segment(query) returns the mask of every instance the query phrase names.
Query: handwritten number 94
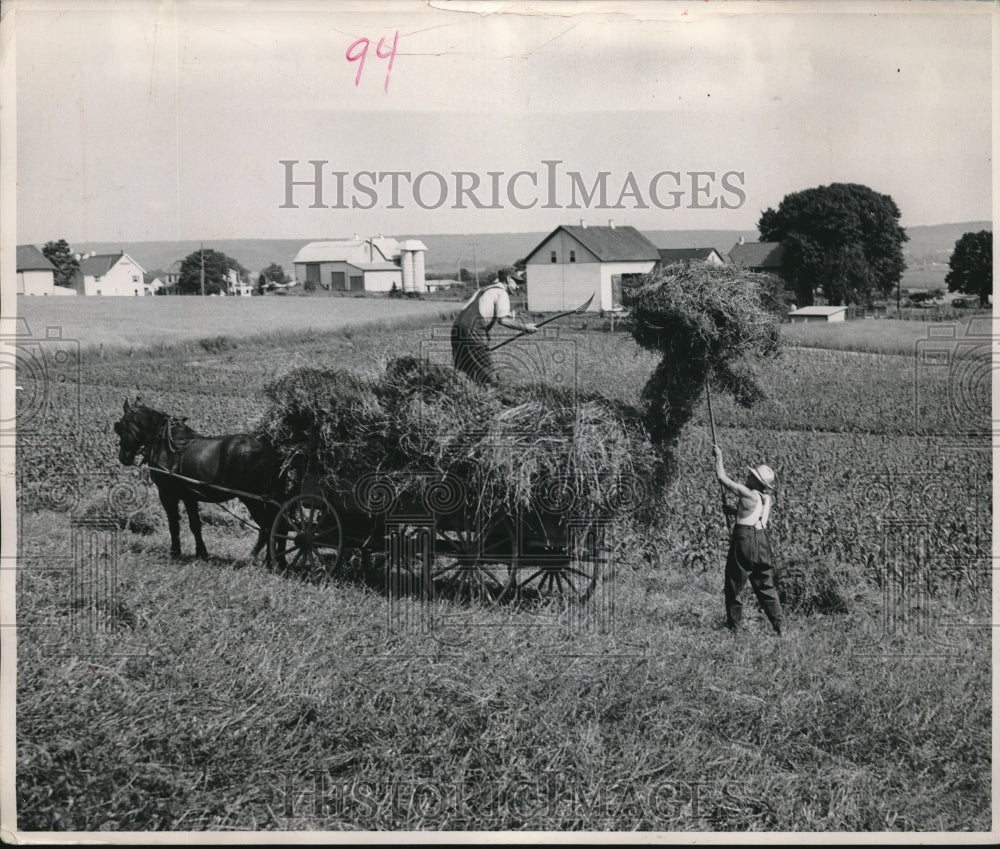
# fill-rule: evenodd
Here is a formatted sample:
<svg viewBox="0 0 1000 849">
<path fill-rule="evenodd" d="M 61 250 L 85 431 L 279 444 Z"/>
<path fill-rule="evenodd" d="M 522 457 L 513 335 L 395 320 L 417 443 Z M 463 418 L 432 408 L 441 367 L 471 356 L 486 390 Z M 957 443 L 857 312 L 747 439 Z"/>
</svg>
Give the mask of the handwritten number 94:
<svg viewBox="0 0 1000 849">
<path fill-rule="evenodd" d="M 355 86 L 359 86 L 371 42 L 368 38 L 358 38 L 347 49 L 345 56 L 348 62 L 357 62 L 358 66 L 355 78 Z M 387 94 L 390 77 L 397 48 L 399 33 L 397 29 L 394 34 L 392 45 L 390 50 L 383 52 L 383 46 L 386 41 L 385 37 L 379 39 L 376 48 L 376 56 L 381 59 L 389 59 L 385 77 L 384 90 Z"/>
</svg>

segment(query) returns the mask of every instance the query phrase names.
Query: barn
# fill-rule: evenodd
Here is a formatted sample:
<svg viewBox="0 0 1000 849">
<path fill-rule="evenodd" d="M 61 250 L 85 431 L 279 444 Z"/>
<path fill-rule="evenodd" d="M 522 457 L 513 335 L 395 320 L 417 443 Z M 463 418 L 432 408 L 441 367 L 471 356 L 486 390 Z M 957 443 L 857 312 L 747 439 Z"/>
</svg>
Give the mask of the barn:
<svg viewBox="0 0 1000 849">
<path fill-rule="evenodd" d="M 426 292 L 424 254 L 427 249 L 422 241 L 408 240 L 401 243 L 394 238 L 381 236 L 363 239 L 356 235 L 350 239 L 342 239 L 311 242 L 299 251 L 294 260 L 295 276 L 299 282 L 312 284 L 320 289 L 330 291 L 388 292 L 394 288 L 406 292 Z"/>
<path fill-rule="evenodd" d="M 16 249 L 16 294 L 33 295 L 53 295 L 55 287 L 54 280 L 55 267 L 47 257 L 34 245 L 18 245 Z"/>
<path fill-rule="evenodd" d="M 845 322 L 847 311 L 847 306 L 807 306 L 795 310 L 789 313 L 789 320 L 793 323 L 817 323 L 821 322 L 830 323 Z"/>
<path fill-rule="evenodd" d="M 596 292 L 597 296 L 590 308 L 594 312 L 611 310 L 621 305 L 622 283 L 650 272 L 660 260 L 660 254 L 655 245 L 632 226 L 589 226 L 581 221 L 580 225 L 561 225 L 549 234 L 526 256 L 527 309 L 534 312 L 560 311 L 578 306 Z"/>
</svg>

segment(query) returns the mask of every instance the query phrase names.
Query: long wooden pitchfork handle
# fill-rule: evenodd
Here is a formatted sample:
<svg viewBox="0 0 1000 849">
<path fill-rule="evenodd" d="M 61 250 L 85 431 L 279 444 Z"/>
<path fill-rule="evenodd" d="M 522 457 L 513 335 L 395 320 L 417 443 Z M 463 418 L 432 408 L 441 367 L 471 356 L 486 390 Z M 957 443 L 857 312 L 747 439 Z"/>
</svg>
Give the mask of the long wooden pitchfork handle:
<svg viewBox="0 0 1000 849">
<path fill-rule="evenodd" d="M 547 324 L 564 317 L 575 314 L 581 314 L 587 311 L 596 294 L 595 291 L 588 300 L 573 310 L 569 310 L 548 318 L 536 324 L 536 328 L 540 328 Z M 490 351 L 494 351 L 513 341 L 529 334 L 526 330 L 503 340 L 489 349 Z"/>
<path fill-rule="evenodd" d="M 716 430 L 711 396 L 710 381 L 706 381 L 706 396 L 710 422 L 711 434 L 713 446 L 717 445 Z M 727 532 L 732 532 L 731 523 L 727 503 L 725 487 L 720 480 L 720 499 L 725 522 L 726 522 Z"/>
</svg>

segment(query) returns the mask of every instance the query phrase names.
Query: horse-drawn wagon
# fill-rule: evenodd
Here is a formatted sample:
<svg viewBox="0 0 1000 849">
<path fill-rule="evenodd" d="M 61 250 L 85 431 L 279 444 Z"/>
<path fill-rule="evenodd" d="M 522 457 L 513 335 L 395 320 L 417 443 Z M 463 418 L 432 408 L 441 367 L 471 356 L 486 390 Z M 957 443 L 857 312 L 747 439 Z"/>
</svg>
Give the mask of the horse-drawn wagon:
<svg viewBox="0 0 1000 849">
<path fill-rule="evenodd" d="M 531 508 L 512 512 L 494 507 L 455 476 L 426 475 L 420 482 L 398 474 L 368 474 L 349 490 L 324 487 L 316 475 L 305 476 L 299 493 L 285 502 L 275 519 L 268 544 L 273 562 L 287 562 L 289 569 L 335 573 L 348 556 L 358 556 L 368 565 L 373 555 L 382 555 L 390 583 L 415 589 L 426 598 L 443 589 L 491 602 L 537 594 L 558 594 L 574 602 L 589 600 L 608 557 L 609 517 L 576 515 L 566 490 L 540 492 Z"/>
</svg>

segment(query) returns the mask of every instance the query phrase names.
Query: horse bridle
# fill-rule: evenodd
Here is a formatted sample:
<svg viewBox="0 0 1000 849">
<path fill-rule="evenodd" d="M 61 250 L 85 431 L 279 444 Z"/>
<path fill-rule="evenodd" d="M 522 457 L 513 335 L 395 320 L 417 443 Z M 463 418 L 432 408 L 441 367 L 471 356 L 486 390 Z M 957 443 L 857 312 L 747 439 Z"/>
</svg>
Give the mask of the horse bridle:
<svg viewBox="0 0 1000 849">
<path fill-rule="evenodd" d="M 173 438 L 171 430 L 172 425 L 185 423 L 186 419 L 165 415 L 164 421 L 160 426 L 155 436 L 151 437 L 144 442 L 138 444 L 133 454 L 133 458 L 141 455 L 141 462 L 137 463 L 138 466 L 148 465 L 150 451 L 154 441 L 163 440 L 166 444 L 168 451 L 172 454 L 176 454 L 180 450 Z M 131 419 L 126 426 L 131 431 L 135 425 Z"/>
</svg>

